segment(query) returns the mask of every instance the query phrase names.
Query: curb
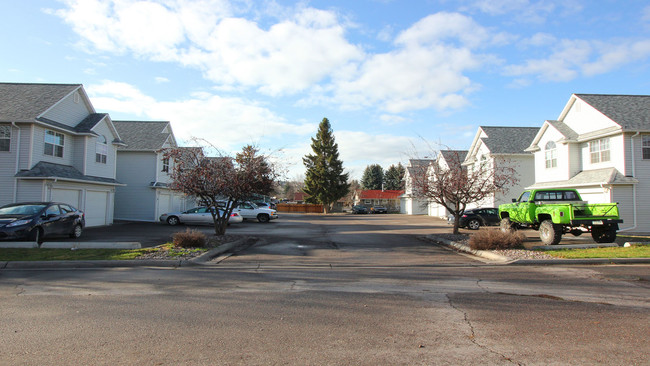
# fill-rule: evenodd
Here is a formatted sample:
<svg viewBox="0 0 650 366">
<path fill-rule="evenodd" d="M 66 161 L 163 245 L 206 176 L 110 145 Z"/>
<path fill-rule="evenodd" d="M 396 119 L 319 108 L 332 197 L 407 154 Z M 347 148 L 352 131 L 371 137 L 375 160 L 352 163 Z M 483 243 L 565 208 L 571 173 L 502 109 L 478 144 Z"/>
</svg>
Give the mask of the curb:
<svg viewBox="0 0 650 366">
<path fill-rule="evenodd" d="M 209 261 L 222 254 L 232 250 L 241 245 L 251 246 L 258 240 L 255 238 L 246 238 L 223 244 L 205 253 L 198 257 L 187 260 L 154 260 L 150 259 L 138 260 L 76 260 L 54 261 L 6 261 L 0 262 L 0 270 L 5 269 L 46 269 L 67 268 L 71 269 L 86 268 L 102 268 L 125 267 L 189 267 L 206 265 Z"/>
<path fill-rule="evenodd" d="M 552 259 L 548 260 L 532 259 L 520 259 L 514 260 L 511 258 L 487 251 L 479 250 L 474 250 L 465 245 L 432 235 L 425 236 L 428 241 L 438 242 L 453 247 L 460 251 L 484 258 L 499 262 L 494 264 L 507 265 L 596 265 L 619 264 L 650 264 L 650 258 L 602 258 L 580 259 Z"/>
</svg>

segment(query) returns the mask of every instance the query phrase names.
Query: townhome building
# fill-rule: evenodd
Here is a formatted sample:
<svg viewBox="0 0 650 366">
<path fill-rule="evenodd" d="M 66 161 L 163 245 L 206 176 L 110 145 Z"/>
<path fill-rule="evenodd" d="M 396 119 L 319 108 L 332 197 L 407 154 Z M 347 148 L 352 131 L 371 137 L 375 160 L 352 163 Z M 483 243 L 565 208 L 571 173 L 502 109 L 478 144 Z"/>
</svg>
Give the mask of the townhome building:
<svg viewBox="0 0 650 366">
<path fill-rule="evenodd" d="M 429 165 L 435 160 L 431 159 L 410 159 L 407 166 L 406 166 L 404 178 L 405 184 L 405 192 L 400 197 L 400 213 L 411 215 L 426 215 L 428 203 L 426 199 L 420 197 L 417 193 L 418 180 L 422 179 L 426 176 Z"/>
<path fill-rule="evenodd" d="M 117 149 L 117 169 L 116 174 L 117 180 L 127 184 L 116 188 L 115 196 L 115 219 L 138 221 L 156 221 L 164 213 L 183 211 L 196 203 L 183 194 L 170 189 L 170 173 L 174 163 L 164 156 L 165 149 L 178 147 L 171 125 L 169 121 L 114 121 L 114 125 L 122 137 L 125 144 Z"/>
<path fill-rule="evenodd" d="M 0 83 L 0 205 L 17 202 L 32 201 L 56 201 L 69 204 L 85 211 L 86 226 L 112 225 L 115 188 L 122 184 L 116 179 L 116 151 L 123 143 L 108 114 L 96 112 L 81 84 Z"/>
<path fill-rule="evenodd" d="M 619 226 L 623 230 L 650 231 L 650 147 L 650 96 L 639 95 L 572 94 L 557 120 L 545 121 L 527 150 L 534 153 L 535 171 L 535 182 L 529 188 L 576 188 L 584 200 L 594 203 L 619 203 L 620 216 L 625 222 Z"/>
<path fill-rule="evenodd" d="M 456 171 L 460 173 L 466 168 L 461 165 L 467 156 L 468 150 L 454 150 L 448 149 L 446 150 L 441 150 L 434 162 L 430 165 L 427 173 L 430 180 L 435 180 L 438 175 L 436 174 L 439 170 Z M 429 202 L 428 207 L 428 215 L 441 218 L 445 218 L 451 213 L 442 205 L 435 202 Z"/>
<path fill-rule="evenodd" d="M 539 131 L 539 127 L 480 126 L 469 149 L 463 165 L 470 171 L 481 169 L 488 171 L 499 172 L 505 168 L 509 170 L 514 169 L 516 175 L 513 184 L 506 185 L 503 190 L 492 194 L 480 201 L 468 204 L 467 208 L 486 207 L 497 207 L 501 204 L 512 202 L 512 198 L 517 198 L 524 189 L 535 182 L 535 167 L 534 158 L 530 151 L 526 151 Z"/>
</svg>

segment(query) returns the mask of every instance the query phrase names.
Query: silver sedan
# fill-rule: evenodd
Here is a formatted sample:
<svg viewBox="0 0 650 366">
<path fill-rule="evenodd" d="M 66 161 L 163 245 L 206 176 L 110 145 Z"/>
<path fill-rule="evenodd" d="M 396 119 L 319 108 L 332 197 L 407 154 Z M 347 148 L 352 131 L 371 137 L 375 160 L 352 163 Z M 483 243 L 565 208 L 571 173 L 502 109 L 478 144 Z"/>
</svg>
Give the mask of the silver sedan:
<svg viewBox="0 0 650 366">
<path fill-rule="evenodd" d="M 183 212 L 178 212 L 166 213 L 160 216 L 159 220 L 170 225 L 184 224 L 203 225 L 213 225 L 213 217 L 208 207 L 197 207 Z M 228 220 L 228 224 L 235 223 L 240 223 L 243 221 L 243 217 L 237 212 L 232 212 Z M 220 214 L 223 214 L 223 211 L 219 210 Z"/>
</svg>

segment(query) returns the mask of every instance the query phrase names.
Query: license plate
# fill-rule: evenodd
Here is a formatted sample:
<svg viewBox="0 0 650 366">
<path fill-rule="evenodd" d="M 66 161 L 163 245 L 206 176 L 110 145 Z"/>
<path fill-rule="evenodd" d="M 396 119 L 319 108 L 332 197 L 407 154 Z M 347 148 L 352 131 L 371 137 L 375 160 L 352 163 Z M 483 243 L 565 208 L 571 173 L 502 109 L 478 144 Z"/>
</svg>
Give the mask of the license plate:
<svg viewBox="0 0 650 366">
<path fill-rule="evenodd" d="M 595 225 L 603 225 L 603 221 L 599 220 L 597 221 L 593 221 L 592 224 Z"/>
</svg>

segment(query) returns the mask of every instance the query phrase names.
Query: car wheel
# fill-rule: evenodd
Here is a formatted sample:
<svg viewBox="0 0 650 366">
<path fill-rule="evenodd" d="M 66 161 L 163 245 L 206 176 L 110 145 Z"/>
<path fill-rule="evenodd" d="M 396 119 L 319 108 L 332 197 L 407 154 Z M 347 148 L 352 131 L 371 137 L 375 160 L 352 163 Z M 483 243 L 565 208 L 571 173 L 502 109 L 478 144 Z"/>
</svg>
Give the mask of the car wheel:
<svg viewBox="0 0 650 366">
<path fill-rule="evenodd" d="M 171 216 L 167 219 L 167 223 L 172 226 L 178 225 L 180 222 L 180 220 L 175 216 Z"/>
<path fill-rule="evenodd" d="M 478 230 L 481 225 L 479 220 L 477 219 L 473 219 L 469 221 L 467 225 L 469 229 L 474 230 Z"/>
<path fill-rule="evenodd" d="M 76 239 L 80 237 L 82 233 L 82 226 L 78 224 L 74 226 L 72 232 L 70 233 L 70 237 L 74 239 Z"/>
<path fill-rule="evenodd" d="M 270 221 L 270 218 L 268 214 L 259 214 L 257 217 L 258 221 L 261 223 L 266 223 Z"/>
<path fill-rule="evenodd" d="M 29 237 L 30 240 L 35 242 L 39 244 L 39 247 L 41 243 L 42 245 L 43 239 L 43 229 L 39 227 L 36 227 L 30 232 Z"/>
<path fill-rule="evenodd" d="M 562 235 L 562 228 L 560 225 L 556 225 L 550 220 L 544 220 L 540 225 L 539 230 L 540 238 L 542 242 L 546 245 L 555 245 L 559 243 L 561 239 Z"/>
</svg>

